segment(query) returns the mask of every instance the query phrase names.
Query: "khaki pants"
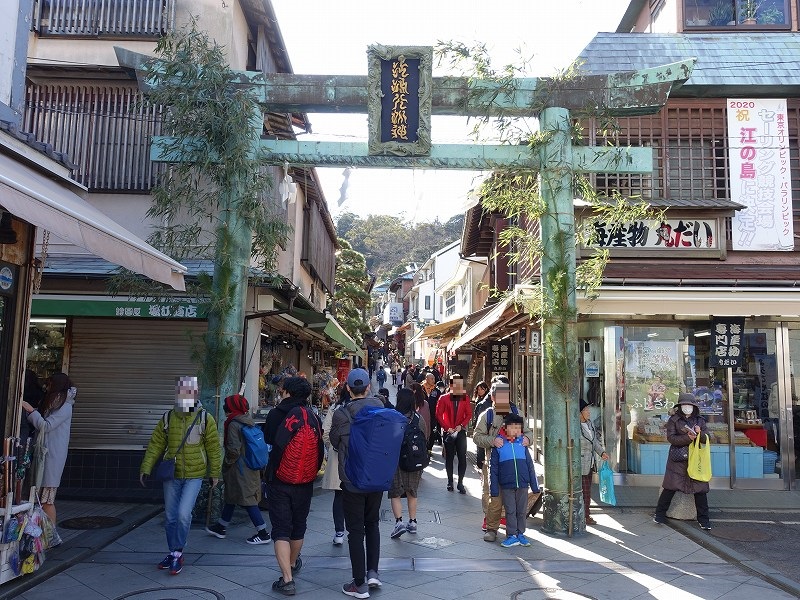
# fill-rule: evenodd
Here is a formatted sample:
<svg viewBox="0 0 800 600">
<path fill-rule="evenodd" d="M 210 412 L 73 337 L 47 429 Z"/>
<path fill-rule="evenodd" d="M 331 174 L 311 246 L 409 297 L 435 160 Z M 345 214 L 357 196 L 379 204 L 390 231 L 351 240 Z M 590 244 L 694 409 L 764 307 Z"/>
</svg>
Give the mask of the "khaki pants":
<svg viewBox="0 0 800 600">
<path fill-rule="evenodd" d="M 481 472 L 483 486 L 482 503 L 482 507 L 486 517 L 486 522 L 487 530 L 497 531 L 499 527 L 501 518 L 504 512 L 503 502 L 501 497 L 490 497 L 490 485 L 488 463 L 484 463 Z"/>
</svg>

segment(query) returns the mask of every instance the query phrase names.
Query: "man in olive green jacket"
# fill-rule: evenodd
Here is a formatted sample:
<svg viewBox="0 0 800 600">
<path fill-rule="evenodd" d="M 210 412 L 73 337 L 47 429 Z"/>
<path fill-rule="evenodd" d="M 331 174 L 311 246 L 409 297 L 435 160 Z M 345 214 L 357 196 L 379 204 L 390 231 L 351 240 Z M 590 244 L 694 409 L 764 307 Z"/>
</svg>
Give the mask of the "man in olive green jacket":
<svg viewBox="0 0 800 600">
<path fill-rule="evenodd" d="M 154 466 L 161 457 L 175 458 L 175 473 L 173 479 L 163 482 L 165 509 L 165 530 L 170 553 L 158 565 L 158 569 L 169 569 L 173 576 L 181 572 L 183 563 L 182 553 L 188 537 L 193 509 L 204 478 L 210 476 L 212 488 L 217 485 L 221 469 L 221 446 L 215 421 L 197 402 L 198 390 L 196 377 L 180 377 L 176 389 L 175 408 L 164 414 L 157 424 L 151 436 L 140 470 L 140 482 L 144 485 Z"/>
</svg>

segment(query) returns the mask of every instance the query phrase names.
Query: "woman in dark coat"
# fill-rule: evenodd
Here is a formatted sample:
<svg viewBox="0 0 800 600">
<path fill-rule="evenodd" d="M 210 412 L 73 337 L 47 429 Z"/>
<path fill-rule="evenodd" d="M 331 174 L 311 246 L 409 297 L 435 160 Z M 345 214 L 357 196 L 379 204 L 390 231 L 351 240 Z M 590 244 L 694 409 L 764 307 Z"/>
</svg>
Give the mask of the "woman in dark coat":
<svg viewBox="0 0 800 600">
<path fill-rule="evenodd" d="M 236 505 L 243 506 L 257 530 L 256 534 L 244 540 L 249 544 L 257 545 L 270 543 L 271 539 L 258 506 L 261 499 L 261 471 L 248 468 L 244 461 L 245 445 L 241 430 L 243 425 L 254 426 L 254 422 L 249 413 L 249 403 L 244 396 L 237 394 L 225 398 L 223 407 L 226 417 L 224 424 L 224 459 L 222 467 L 222 475 L 224 483 L 224 505 L 218 522 L 205 528 L 207 532 L 219 538 L 224 538 Z"/>
<path fill-rule="evenodd" d="M 666 522 L 666 513 L 674 496 L 676 491 L 694 495 L 698 523 L 703 530 L 711 530 L 707 495 L 710 484 L 691 479 L 688 475 L 688 446 L 700 434 L 702 442 L 707 436 L 706 420 L 699 415 L 699 406 L 694 395 L 690 393 L 681 393 L 678 398 L 675 415 L 671 416 L 666 426 L 667 438 L 671 445 L 666 465 L 665 475 L 662 486 L 663 490 L 660 496 L 653 520 L 660 524 Z M 682 453 L 687 459 L 674 460 Z"/>
</svg>

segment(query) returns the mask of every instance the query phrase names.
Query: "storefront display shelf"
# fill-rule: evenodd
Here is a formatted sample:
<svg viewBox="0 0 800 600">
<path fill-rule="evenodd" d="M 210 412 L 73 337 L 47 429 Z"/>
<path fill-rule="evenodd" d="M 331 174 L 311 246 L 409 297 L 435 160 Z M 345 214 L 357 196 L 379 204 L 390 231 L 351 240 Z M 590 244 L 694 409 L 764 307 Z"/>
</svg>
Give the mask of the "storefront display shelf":
<svg viewBox="0 0 800 600">
<path fill-rule="evenodd" d="M 631 472 L 640 474 L 655 475 L 664 475 L 668 454 L 669 444 L 650 443 L 642 444 L 635 442 L 630 442 L 630 449 L 628 465 Z M 735 450 L 736 455 L 737 477 L 742 478 L 763 478 L 763 449 L 756 446 L 737 446 Z M 713 477 L 730 477 L 729 447 L 724 445 L 712 445 L 711 449 L 712 469 Z"/>
</svg>

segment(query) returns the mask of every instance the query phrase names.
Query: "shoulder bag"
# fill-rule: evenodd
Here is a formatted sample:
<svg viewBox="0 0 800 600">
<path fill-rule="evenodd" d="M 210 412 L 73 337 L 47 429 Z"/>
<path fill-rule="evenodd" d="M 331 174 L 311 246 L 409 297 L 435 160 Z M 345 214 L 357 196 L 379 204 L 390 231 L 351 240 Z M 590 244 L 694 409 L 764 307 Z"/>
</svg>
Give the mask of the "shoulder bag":
<svg viewBox="0 0 800 600">
<path fill-rule="evenodd" d="M 198 413 L 184 436 L 182 441 L 172 458 L 167 458 L 169 438 L 169 420 L 167 423 L 167 446 L 161 459 L 153 471 L 153 479 L 158 482 L 162 482 L 174 480 L 175 474 L 176 457 L 181 451 L 186 442 L 191 431 L 200 417 L 203 411 L 201 409 Z"/>
</svg>

